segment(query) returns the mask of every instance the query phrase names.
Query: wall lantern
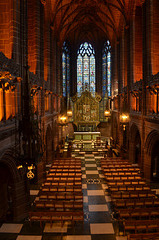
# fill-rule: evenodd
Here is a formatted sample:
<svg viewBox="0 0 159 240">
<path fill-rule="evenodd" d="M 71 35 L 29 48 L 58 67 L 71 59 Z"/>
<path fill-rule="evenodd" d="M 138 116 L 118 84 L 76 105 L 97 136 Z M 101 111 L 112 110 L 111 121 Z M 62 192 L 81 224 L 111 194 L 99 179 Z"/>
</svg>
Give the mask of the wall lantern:
<svg viewBox="0 0 159 240">
<path fill-rule="evenodd" d="M 110 117 L 111 115 L 110 110 L 105 109 L 107 110 L 104 111 L 104 116 L 106 117 Z"/>
<path fill-rule="evenodd" d="M 106 102 L 106 104 L 104 114 L 106 121 L 108 121 L 111 116 L 110 107 L 109 100 L 107 97 Z"/>
<path fill-rule="evenodd" d="M 71 109 L 68 109 L 67 111 L 67 115 L 68 117 L 72 117 L 73 114 Z"/>
<path fill-rule="evenodd" d="M 127 129 L 126 128 L 126 126 L 129 122 L 129 114 L 127 113 L 122 113 L 120 116 L 120 122 L 123 127 L 123 130 Z"/>
<path fill-rule="evenodd" d="M 58 120 L 58 124 L 61 126 L 67 125 L 68 121 L 68 119 L 66 115 L 64 114 L 61 115 L 60 113 Z"/>
</svg>

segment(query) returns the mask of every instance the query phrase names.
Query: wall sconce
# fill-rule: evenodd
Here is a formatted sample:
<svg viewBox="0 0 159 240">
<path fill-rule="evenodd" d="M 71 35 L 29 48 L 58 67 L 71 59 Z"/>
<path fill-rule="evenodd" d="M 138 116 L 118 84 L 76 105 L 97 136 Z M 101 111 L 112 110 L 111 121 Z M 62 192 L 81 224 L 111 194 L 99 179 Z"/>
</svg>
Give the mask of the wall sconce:
<svg viewBox="0 0 159 240">
<path fill-rule="evenodd" d="M 104 114 L 106 120 L 107 122 L 110 116 L 111 118 L 110 105 L 110 100 L 109 102 L 110 97 L 109 99 L 107 98 L 106 97 L 106 102 Z"/>
<path fill-rule="evenodd" d="M 110 111 L 109 110 L 105 110 L 104 113 L 105 118 L 106 117 L 110 117 L 111 115 Z"/>
<path fill-rule="evenodd" d="M 111 117 L 111 113 L 110 110 L 106 109 L 104 112 L 104 116 L 107 123 L 108 122 L 110 117 Z"/>
<path fill-rule="evenodd" d="M 68 109 L 67 111 L 67 115 L 68 117 L 72 117 L 73 114 L 71 109 Z"/>
<path fill-rule="evenodd" d="M 64 113 L 63 115 L 59 115 L 58 122 L 59 125 L 62 126 L 67 125 L 68 121 L 68 119 L 66 115 Z"/>
<path fill-rule="evenodd" d="M 129 114 L 127 113 L 122 113 L 120 116 L 120 122 L 123 127 L 123 130 L 127 129 L 126 128 L 126 126 L 129 122 Z"/>
</svg>

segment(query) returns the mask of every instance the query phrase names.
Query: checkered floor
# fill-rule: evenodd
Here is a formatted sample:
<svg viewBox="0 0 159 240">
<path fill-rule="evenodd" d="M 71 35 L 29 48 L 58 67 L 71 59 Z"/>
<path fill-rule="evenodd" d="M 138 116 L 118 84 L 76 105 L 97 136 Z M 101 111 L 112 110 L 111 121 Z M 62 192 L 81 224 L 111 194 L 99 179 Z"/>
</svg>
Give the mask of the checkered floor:
<svg viewBox="0 0 159 240">
<path fill-rule="evenodd" d="M 106 240 L 126 240 L 127 238 L 119 235 L 117 224 L 113 220 L 111 216 L 111 200 L 108 194 L 107 190 L 107 186 L 105 182 L 104 177 L 102 173 L 99 161 L 103 154 L 97 156 L 88 152 L 81 154 L 77 152 L 72 156 L 76 157 L 81 158 L 82 162 L 82 182 L 84 209 L 84 223 L 79 223 L 75 224 L 74 228 L 72 227 L 66 222 L 62 228 L 60 224 L 53 224 L 51 228 L 49 223 L 43 225 L 41 229 L 39 223 L 35 222 L 30 225 L 28 218 L 22 223 L 17 224 L 9 223 L 5 223 L 1 224 L 0 229 L 0 240 Z M 29 191 L 32 198 L 36 197 L 38 193 L 38 189 Z M 50 165 L 45 166 L 49 169 Z"/>
</svg>

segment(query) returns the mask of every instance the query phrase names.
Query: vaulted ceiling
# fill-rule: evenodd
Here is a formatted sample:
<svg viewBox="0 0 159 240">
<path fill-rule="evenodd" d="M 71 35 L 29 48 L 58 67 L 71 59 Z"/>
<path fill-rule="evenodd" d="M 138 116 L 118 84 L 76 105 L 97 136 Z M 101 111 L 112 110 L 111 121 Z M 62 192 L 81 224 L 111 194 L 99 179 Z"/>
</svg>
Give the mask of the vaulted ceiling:
<svg viewBox="0 0 159 240">
<path fill-rule="evenodd" d="M 51 25 L 55 32 L 57 36 L 59 41 L 62 42 L 67 39 L 71 42 L 94 41 L 98 42 L 101 39 L 108 39 L 112 42 L 116 41 L 120 35 L 123 26 L 127 26 L 134 12 L 136 6 L 142 4 L 145 0 L 55 0 L 48 0 L 51 5 L 50 7 L 51 13 Z"/>
</svg>

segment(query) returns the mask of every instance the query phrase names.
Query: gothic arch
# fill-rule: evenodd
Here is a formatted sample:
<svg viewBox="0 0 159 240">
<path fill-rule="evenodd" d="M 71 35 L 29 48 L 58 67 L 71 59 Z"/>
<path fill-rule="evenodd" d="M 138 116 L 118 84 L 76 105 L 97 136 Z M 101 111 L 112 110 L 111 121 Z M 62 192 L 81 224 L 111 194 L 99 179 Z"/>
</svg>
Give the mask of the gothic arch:
<svg viewBox="0 0 159 240">
<path fill-rule="evenodd" d="M 18 156 L 14 149 L 9 149 L 5 151 L 5 153 L 1 156 L 0 161 L 0 170 L 1 174 L 0 183 L 0 188 L 3 192 L 3 194 L 0 193 L 0 198 L 3 197 L 3 199 L 0 199 L 0 219 L 2 219 L 6 218 L 9 210 L 10 214 L 10 215 L 13 221 L 18 221 L 24 219 L 27 215 L 27 205 L 29 201 L 29 194 L 27 186 L 26 175 L 26 171 L 24 167 L 23 167 L 18 170 L 17 166 L 18 167 L 20 163 L 18 161 Z M 1 173 L 6 173 L 4 174 Z"/>
<path fill-rule="evenodd" d="M 147 153 L 150 157 L 155 143 L 158 141 L 159 141 L 159 131 L 154 130 L 150 132 L 147 137 L 145 144 L 145 149 L 146 155 Z"/>
<path fill-rule="evenodd" d="M 147 157 L 146 159 L 149 166 L 150 171 L 149 174 L 149 178 L 153 181 L 157 181 L 158 183 L 159 177 L 159 132 L 155 130 L 152 130 L 148 135 L 145 144 L 145 157 Z"/>
</svg>

